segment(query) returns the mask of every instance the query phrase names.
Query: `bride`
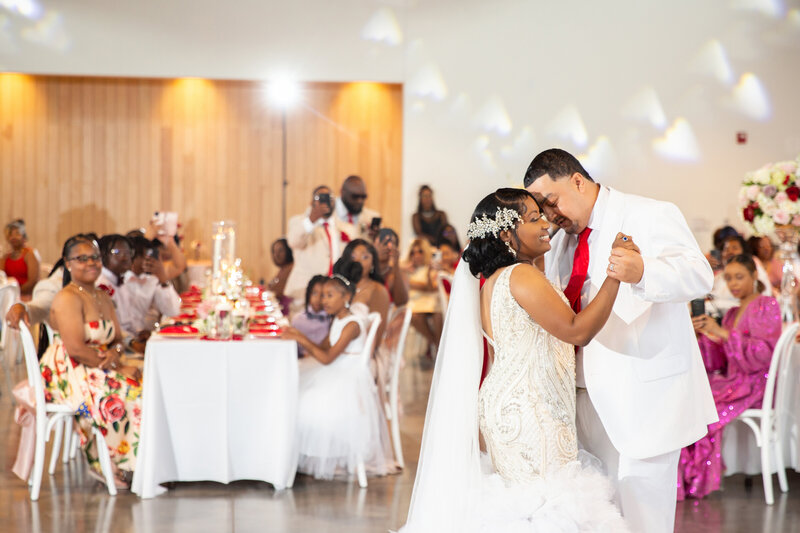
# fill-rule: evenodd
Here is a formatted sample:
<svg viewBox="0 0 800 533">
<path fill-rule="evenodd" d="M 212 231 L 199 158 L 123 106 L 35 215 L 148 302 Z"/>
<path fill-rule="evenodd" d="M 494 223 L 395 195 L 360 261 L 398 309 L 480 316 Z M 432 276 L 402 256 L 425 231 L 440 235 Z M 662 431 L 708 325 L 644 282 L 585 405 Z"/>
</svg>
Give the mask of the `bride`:
<svg viewBox="0 0 800 533">
<path fill-rule="evenodd" d="M 488 195 L 475 208 L 468 231 L 470 242 L 457 269 L 433 379 L 415 485 L 404 533 L 429 532 L 485 532 L 628 531 L 611 498 L 614 490 L 595 464 L 598 460 L 579 450 L 576 434 L 575 347 L 587 344 L 608 320 L 620 283 L 607 277 L 596 297 L 576 316 L 560 289 L 556 289 L 532 263 L 550 249 L 547 223 L 533 198 L 526 190 L 505 188 Z M 479 391 L 482 357 L 482 333 L 489 343 L 492 366 Z M 636 249 L 629 237 L 620 234 L 614 245 Z M 479 432 L 488 454 L 480 454 Z M 479 293 L 478 274 L 487 279 Z"/>
</svg>

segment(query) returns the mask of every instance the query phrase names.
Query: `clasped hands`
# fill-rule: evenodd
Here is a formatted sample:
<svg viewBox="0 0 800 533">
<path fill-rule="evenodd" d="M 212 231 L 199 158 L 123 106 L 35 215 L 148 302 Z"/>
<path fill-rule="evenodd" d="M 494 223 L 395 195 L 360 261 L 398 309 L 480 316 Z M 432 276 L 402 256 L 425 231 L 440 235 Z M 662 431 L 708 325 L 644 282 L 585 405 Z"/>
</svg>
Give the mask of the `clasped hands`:
<svg viewBox="0 0 800 533">
<path fill-rule="evenodd" d="M 122 345 L 118 343 L 107 350 L 98 352 L 98 356 L 100 359 L 98 366 L 101 370 L 112 370 L 126 377 L 139 381 L 141 380 L 141 370 L 135 367 L 127 365 L 123 365 L 121 360 L 122 354 Z"/>
<path fill-rule="evenodd" d="M 644 266 L 640 250 L 631 237 L 620 232 L 616 236 L 609 259 L 609 265 L 606 272 L 608 276 L 621 282 L 632 284 L 636 284 L 642 279 Z"/>
</svg>

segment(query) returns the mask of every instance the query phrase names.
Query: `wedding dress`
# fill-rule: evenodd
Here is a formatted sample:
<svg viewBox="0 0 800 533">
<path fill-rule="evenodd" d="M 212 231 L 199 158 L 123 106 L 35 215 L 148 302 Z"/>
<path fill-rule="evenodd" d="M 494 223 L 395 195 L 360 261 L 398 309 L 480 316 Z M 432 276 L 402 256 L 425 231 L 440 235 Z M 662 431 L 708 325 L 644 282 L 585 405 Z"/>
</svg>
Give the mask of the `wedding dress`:
<svg viewBox="0 0 800 533">
<path fill-rule="evenodd" d="M 599 470 L 598 461 L 578 448 L 575 423 L 575 348 L 555 338 L 532 320 L 511 294 L 509 280 L 515 266 L 508 267 L 497 277 L 490 305 L 494 353 L 494 363 L 478 393 L 481 355 L 478 281 L 470 276 L 464 260 L 457 271 L 434 376 L 415 487 L 404 533 L 443 531 L 474 532 L 623 532 L 628 530 L 612 501 L 613 488 Z M 489 455 L 479 453 L 478 428 L 483 437 Z"/>
</svg>

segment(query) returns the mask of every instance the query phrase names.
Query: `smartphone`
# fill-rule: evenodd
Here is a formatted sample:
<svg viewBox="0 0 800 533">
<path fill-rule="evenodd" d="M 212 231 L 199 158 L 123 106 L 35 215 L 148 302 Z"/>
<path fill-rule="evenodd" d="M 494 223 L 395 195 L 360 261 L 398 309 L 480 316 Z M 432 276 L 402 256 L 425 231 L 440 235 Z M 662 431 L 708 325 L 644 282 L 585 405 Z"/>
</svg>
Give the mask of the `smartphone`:
<svg viewBox="0 0 800 533">
<path fill-rule="evenodd" d="M 373 217 L 370 224 L 370 228 L 374 231 L 378 231 L 380 229 L 382 221 L 382 217 Z"/>
<path fill-rule="evenodd" d="M 691 316 L 693 317 L 700 316 L 705 314 L 705 299 L 699 298 L 701 299 L 695 299 L 691 301 Z"/>
<path fill-rule="evenodd" d="M 721 251 L 717 249 L 713 249 L 710 253 L 711 257 L 712 257 L 718 261 L 721 261 Z"/>
<path fill-rule="evenodd" d="M 173 237 L 177 234 L 178 216 L 177 212 L 172 212 L 156 211 L 153 216 L 153 220 L 156 225 L 161 226 L 162 235 Z"/>
<path fill-rule="evenodd" d="M 441 265 L 442 258 L 442 254 L 440 250 L 434 250 L 432 253 L 432 257 L 431 266 L 434 268 L 439 268 Z"/>
<path fill-rule="evenodd" d="M 158 248 L 153 247 L 155 248 L 147 248 L 145 251 L 145 257 L 146 257 L 152 258 L 158 260 L 159 258 L 159 252 Z"/>
<path fill-rule="evenodd" d="M 322 193 L 317 195 L 315 199 L 320 203 L 323 204 L 327 205 L 331 208 L 332 202 L 330 193 Z"/>
</svg>

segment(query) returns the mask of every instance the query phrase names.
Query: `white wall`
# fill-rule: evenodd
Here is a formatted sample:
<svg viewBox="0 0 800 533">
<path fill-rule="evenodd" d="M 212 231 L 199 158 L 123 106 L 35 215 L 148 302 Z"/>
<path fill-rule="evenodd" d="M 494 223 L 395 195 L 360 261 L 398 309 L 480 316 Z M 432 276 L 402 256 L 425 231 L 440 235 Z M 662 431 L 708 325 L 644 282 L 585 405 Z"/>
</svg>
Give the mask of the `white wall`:
<svg viewBox="0 0 800 533">
<path fill-rule="evenodd" d="M 709 244 L 711 231 L 725 220 L 739 225 L 735 199 L 740 176 L 766 162 L 795 157 L 800 153 L 800 0 L 626 0 L 545 2 L 456 0 L 349 0 L 239 1 L 183 0 L 126 2 L 119 0 L 46 0 L 30 19 L 8 9 L 9 4 L 28 5 L 36 0 L 0 0 L 0 69 L 37 73 L 262 79 L 287 74 L 302 80 L 334 81 L 351 80 L 399 81 L 405 83 L 404 164 L 404 203 L 407 213 L 414 209 L 419 183 L 432 184 L 440 207 L 446 209 L 463 236 L 470 212 L 480 198 L 498 186 L 518 186 L 530 159 L 540 150 L 556 145 L 588 158 L 586 165 L 598 180 L 624 190 L 676 202 L 683 210 L 703 247 Z M 736 145 L 734 135 L 741 130 L 749 134 L 748 144 Z M 659 153 L 653 143 L 668 135 L 671 142 Z M 694 147 L 682 135 L 687 124 L 696 140 Z"/>
</svg>

